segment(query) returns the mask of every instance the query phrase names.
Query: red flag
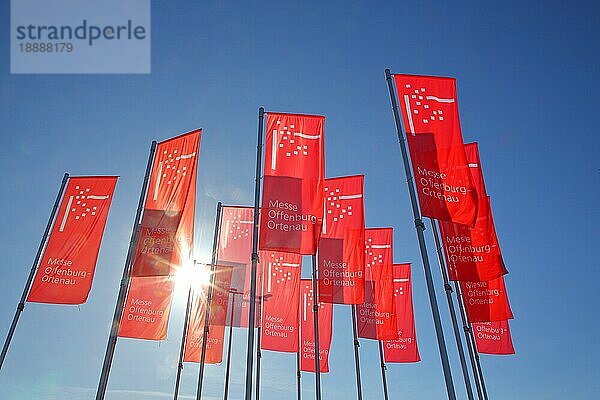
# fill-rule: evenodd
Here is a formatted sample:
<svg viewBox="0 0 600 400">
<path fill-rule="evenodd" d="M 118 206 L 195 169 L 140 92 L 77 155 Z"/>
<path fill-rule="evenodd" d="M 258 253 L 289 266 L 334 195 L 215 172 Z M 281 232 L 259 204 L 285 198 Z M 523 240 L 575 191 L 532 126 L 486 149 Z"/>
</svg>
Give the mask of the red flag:
<svg viewBox="0 0 600 400">
<path fill-rule="evenodd" d="M 393 264 L 394 284 L 394 297 L 397 320 L 398 339 L 386 341 L 384 343 L 384 356 L 385 362 L 392 363 L 410 363 L 420 361 L 420 357 L 416 337 L 412 296 L 411 264 Z"/>
<path fill-rule="evenodd" d="M 31 302 L 62 304 L 82 304 L 87 300 L 91 287 L 103 233 L 117 179 L 114 175 L 105 177 L 74 177 L 69 179 L 54 225 L 27 300 Z"/>
<path fill-rule="evenodd" d="M 472 323 L 477 322 L 500 321 L 514 318 L 509 302 L 505 287 L 504 278 L 500 277 L 491 281 L 465 282 L 460 282 L 464 302 L 468 321 Z"/>
<path fill-rule="evenodd" d="M 321 231 L 323 212 L 324 154 L 324 117 L 308 115 L 268 113 L 267 120 L 265 166 L 262 205 L 263 212 L 260 227 L 260 249 L 305 254 L 315 254 Z"/>
<path fill-rule="evenodd" d="M 167 277 L 133 277 L 130 282 L 118 336 L 131 338 L 153 340 L 162 340 L 166 339 L 172 298 L 172 294 L 174 287 L 174 279 Z"/>
<path fill-rule="evenodd" d="M 196 189 L 196 175 L 201 129 L 168 140 L 158 144 L 151 174 L 131 276 L 160 276 L 175 275 L 179 267 L 190 262 L 193 242 L 195 197 Z"/>
<path fill-rule="evenodd" d="M 231 292 L 235 294 L 234 299 L 235 303 L 233 307 L 234 312 L 233 319 L 233 326 L 247 328 L 248 326 L 250 295 L 251 264 L 244 264 L 220 261 L 220 263 L 229 265 L 232 269 L 231 288 Z M 260 296 L 262 284 L 262 279 L 261 264 L 257 264 L 256 287 L 256 300 L 257 310 L 255 314 L 255 327 L 260 326 Z M 229 319 L 226 324 L 229 325 Z"/>
<path fill-rule="evenodd" d="M 347 304 L 360 304 L 364 302 L 364 267 L 365 263 L 364 242 L 365 221 L 364 216 L 364 176 L 358 175 L 338 178 L 330 178 L 325 180 L 325 214 L 320 242 L 318 255 L 319 261 L 319 296 L 321 301 L 330 303 Z"/>
<path fill-rule="evenodd" d="M 477 323 L 473 324 L 476 346 L 479 353 L 501 355 L 508 355 L 515 354 L 509 327 L 509 322 L 505 320 L 503 321 L 487 322 Z"/>
<path fill-rule="evenodd" d="M 478 145 L 476 142 L 464 144 L 464 147 L 468 163 L 477 193 L 479 198 L 487 197 L 487 193 L 483 176 L 482 168 L 479 154 Z"/>
<path fill-rule="evenodd" d="M 458 110 L 455 79 L 451 78 L 407 75 L 394 75 L 398 97 L 401 108 L 410 151 L 421 210 L 423 215 L 464 225 L 473 226 L 477 215 L 477 204 L 474 184 L 469 170 L 463 143 Z"/>
<path fill-rule="evenodd" d="M 388 340 L 397 339 L 397 324 L 393 296 L 394 291 L 392 266 L 393 262 L 393 228 L 370 228 L 365 230 L 365 253 L 366 264 L 365 271 L 366 279 L 364 303 L 357 306 L 358 316 L 357 322 L 359 337 L 380 340 Z"/>
<path fill-rule="evenodd" d="M 299 294 L 301 267 L 301 255 L 289 253 L 261 251 L 260 260 L 265 276 L 263 287 L 261 349 L 283 352 L 298 352 Z"/>
<path fill-rule="evenodd" d="M 312 287 L 312 283 L 310 279 L 302 279 L 300 286 L 300 322 L 301 344 L 300 349 L 301 367 L 301 371 L 311 372 L 315 372 L 314 310 L 313 309 L 314 299 Z M 329 372 L 328 360 L 332 336 L 332 326 L 333 304 L 320 302 L 319 307 L 318 318 L 319 326 L 319 360 L 320 372 L 325 373 Z"/>
<path fill-rule="evenodd" d="M 228 305 L 230 294 L 230 287 L 232 270 L 230 266 L 216 265 L 215 270 L 214 282 L 209 321 L 209 331 L 207 339 L 205 362 L 208 364 L 217 364 L 222 362 L 222 358 L 224 341 L 224 334 L 228 311 Z M 206 314 L 205 304 L 207 287 L 202 287 L 194 291 L 187 332 L 186 333 L 186 341 L 184 353 L 184 362 L 200 362 Z"/>
<path fill-rule="evenodd" d="M 474 228 L 471 229 L 463 225 L 459 225 L 443 221 L 439 223 L 450 280 L 469 281 L 489 281 L 500 277 L 508 272 L 505 266 L 500 249 L 494 226 L 489 197 L 479 199 L 479 214 Z"/>
<path fill-rule="evenodd" d="M 234 207 L 226 206 L 222 208 L 222 216 L 219 240 L 218 260 L 232 262 L 243 264 L 249 264 L 251 261 L 252 245 L 253 223 L 253 208 L 249 207 Z"/>
</svg>

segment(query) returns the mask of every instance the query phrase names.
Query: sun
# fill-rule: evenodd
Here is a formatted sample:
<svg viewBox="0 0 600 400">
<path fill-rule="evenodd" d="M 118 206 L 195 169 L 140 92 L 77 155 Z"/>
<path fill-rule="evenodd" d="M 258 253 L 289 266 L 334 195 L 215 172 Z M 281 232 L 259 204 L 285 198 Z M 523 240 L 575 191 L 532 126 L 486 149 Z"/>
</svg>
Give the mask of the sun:
<svg viewBox="0 0 600 400">
<path fill-rule="evenodd" d="M 210 285 L 211 277 L 210 265 L 202 263 L 194 263 L 193 261 L 184 264 L 178 271 L 175 277 L 175 291 L 179 293 L 183 292 L 187 293 L 191 285 L 194 290 L 207 287 Z"/>
</svg>

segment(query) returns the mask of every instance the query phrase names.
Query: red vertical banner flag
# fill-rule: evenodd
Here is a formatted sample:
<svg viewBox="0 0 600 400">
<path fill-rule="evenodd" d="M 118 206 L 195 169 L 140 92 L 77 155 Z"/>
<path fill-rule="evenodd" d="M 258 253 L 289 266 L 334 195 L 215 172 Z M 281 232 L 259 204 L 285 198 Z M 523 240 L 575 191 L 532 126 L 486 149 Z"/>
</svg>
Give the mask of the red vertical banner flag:
<svg viewBox="0 0 600 400">
<path fill-rule="evenodd" d="M 397 339 L 397 321 L 395 313 L 393 272 L 392 268 L 393 262 L 393 228 L 370 228 L 365 230 L 365 272 L 366 278 L 364 303 L 357 306 L 358 317 L 357 324 L 359 337 L 378 340 L 390 340 Z"/>
<path fill-rule="evenodd" d="M 364 300 L 365 281 L 364 274 L 365 262 L 364 241 L 365 229 L 364 206 L 364 176 L 359 175 L 325 179 L 324 198 L 325 212 L 318 253 L 319 277 L 319 300 L 328 303 L 349 304 L 362 304 Z"/>
<path fill-rule="evenodd" d="M 260 249 L 310 255 L 315 254 L 319 240 L 323 218 L 324 150 L 324 116 L 267 113 L 262 212 L 260 226 Z"/>
<path fill-rule="evenodd" d="M 410 262 L 405 264 L 393 264 L 394 299 L 397 321 L 397 334 L 398 338 L 393 340 L 386 340 L 384 343 L 384 356 L 385 362 L 392 363 L 411 363 L 421 361 L 417 344 L 412 295 L 411 266 Z"/>
<path fill-rule="evenodd" d="M 223 352 L 225 327 L 228 314 L 228 305 L 230 294 L 230 287 L 232 272 L 231 266 L 217 265 L 215 269 L 213 292 L 209 320 L 209 331 L 207 339 L 205 362 L 208 364 L 217 364 L 222 362 L 222 356 Z M 206 322 L 206 294 L 207 286 L 194 288 L 193 292 L 192 307 L 190 311 L 190 317 L 186 334 L 186 340 L 184 352 L 184 362 L 200 362 L 205 322 Z"/>
<path fill-rule="evenodd" d="M 503 276 L 490 281 L 460 282 L 462 295 L 468 320 L 470 323 L 506 320 L 514 318 L 509 302 Z"/>
<path fill-rule="evenodd" d="M 164 276 L 175 275 L 179 267 L 187 263 L 191 263 L 193 241 L 197 164 L 199 152 L 201 129 L 158 143 L 150 178 L 132 270 L 132 276 Z"/>
<path fill-rule="evenodd" d="M 410 152 L 421 211 L 426 216 L 469 226 L 473 226 L 477 215 L 477 196 L 466 158 L 459 118 L 455 79 L 439 77 L 407 75 L 394 75 L 395 83 Z"/>
<path fill-rule="evenodd" d="M 267 251 L 260 251 L 260 258 L 261 268 L 264 274 L 262 310 L 261 349 L 283 352 L 298 352 L 299 304 L 299 298 L 301 267 L 302 256 L 298 254 Z"/>
<path fill-rule="evenodd" d="M 61 304 L 84 304 L 90 292 L 100 246 L 108 213 L 117 179 L 114 175 L 105 177 L 73 177 L 69 179 L 62 201 L 35 278 L 27 299 L 30 302 Z"/>
<path fill-rule="evenodd" d="M 468 227 L 443 221 L 439 221 L 440 230 L 445 253 L 450 280 L 467 281 L 489 281 L 500 277 L 508 273 L 504 263 L 497 238 L 492 215 L 490 199 L 488 197 L 479 199 L 478 217 L 474 229 Z"/>
<path fill-rule="evenodd" d="M 478 144 L 475 142 L 464 145 L 466 155 L 468 164 L 479 199 L 487 197 L 487 193 L 484 180 L 483 175 L 479 153 Z"/>
<path fill-rule="evenodd" d="M 300 332 L 301 336 L 300 351 L 300 371 L 315 372 L 315 351 L 314 314 L 313 307 L 315 299 L 312 288 L 312 281 L 309 279 L 302 279 L 300 285 Z M 332 336 L 332 327 L 333 305 L 329 303 L 320 302 L 318 315 L 319 331 L 319 364 L 321 373 L 325 373 L 329 372 L 329 368 L 328 361 Z"/>
<path fill-rule="evenodd" d="M 515 354 L 508 321 L 502 321 L 475 323 L 472 327 L 474 331 L 476 346 L 479 353 L 499 355 L 510 355 Z"/>
<path fill-rule="evenodd" d="M 131 279 L 124 308 L 118 335 L 120 337 L 151 340 L 162 340 L 166 339 L 171 305 L 172 295 L 174 287 L 174 279 L 169 277 L 133 277 Z"/>
</svg>

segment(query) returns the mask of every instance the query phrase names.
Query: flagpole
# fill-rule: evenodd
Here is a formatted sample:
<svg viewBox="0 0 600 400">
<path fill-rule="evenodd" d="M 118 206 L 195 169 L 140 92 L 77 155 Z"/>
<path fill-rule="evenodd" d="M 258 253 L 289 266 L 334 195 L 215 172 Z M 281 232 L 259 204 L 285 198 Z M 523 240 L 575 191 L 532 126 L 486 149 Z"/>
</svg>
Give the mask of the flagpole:
<svg viewBox="0 0 600 400">
<path fill-rule="evenodd" d="M 188 328 L 192 299 L 192 282 L 190 281 L 189 285 L 187 301 L 184 321 L 181 342 L 180 352 L 175 385 L 174 396 L 174 400 L 178 399 L 179 388 L 180 386 L 181 373 L 184 367 L 183 361 L 185 349 L 186 341 L 186 337 Z M 194 266 L 196 265 L 196 261 L 194 259 Z"/>
<path fill-rule="evenodd" d="M 215 277 L 215 271 L 218 255 L 218 248 L 221 222 L 222 204 L 219 200 L 217 204 L 215 225 L 214 232 L 211 265 L 210 283 L 207 292 L 205 308 L 205 318 L 203 332 L 203 337 L 201 349 L 201 356 L 200 360 L 196 399 L 201 400 L 206 353 L 206 349 L 209 331 L 211 306 Z"/>
<path fill-rule="evenodd" d="M 18 304 L 1 353 L 0 356 L 0 370 L 1 370 L 21 314 L 24 309 L 25 303 L 38 267 L 39 262 L 57 211 L 67 182 L 69 178 L 69 174 L 65 172 L 46 227 L 44 232 L 33 263 L 21 297 Z"/>
<path fill-rule="evenodd" d="M 432 275 L 424 235 L 425 226 L 421 218 L 414 186 L 413 179 L 400 118 L 398 107 L 392 81 L 390 70 L 386 69 L 385 74 L 392 106 L 397 133 L 403 161 L 412 208 L 416 232 L 418 238 L 427 287 L 430 305 L 436 333 L 438 348 L 444 375 L 447 394 L 449 400 L 456 400 L 456 396 L 446 347 L 440 315 L 434 288 Z"/>
<path fill-rule="evenodd" d="M 253 228 L 252 243 L 250 293 L 248 333 L 247 350 L 246 375 L 245 382 L 245 400 L 252 400 L 252 382 L 254 347 L 254 333 L 255 311 L 256 289 L 256 272 L 258 261 L 258 239 L 259 217 L 260 186 L 262 159 L 263 135 L 264 108 L 260 106 L 258 116 L 258 135 L 255 182 Z"/>
<path fill-rule="evenodd" d="M 382 379 L 384 395 L 384 400 L 388 400 L 388 390 L 387 383 L 386 370 L 387 368 L 385 363 L 383 350 L 382 341 L 378 339 L 379 353 L 381 365 Z"/>
<path fill-rule="evenodd" d="M 476 345 L 476 343 L 472 327 L 468 322 L 466 318 L 466 314 L 463 301 L 463 297 L 461 289 L 459 284 L 455 282 L 456 295 L 458 300 L 461 317 L 463 324 L 463 329 L 470 340 L 472 346 L 474 358 L 475 358 L 475 364 L 476 362 L 481 387 L 483 394 L 483 399 L 488 400 L 487 390 L 485 384 L 483 372 L 480 362 L 480 357 Z"/>
<path fill-rule="evenodd" d="M 262 323 L 261 314 L 261 302 L 262 296 L 259 296 L 258 315 L 259 325 L 257 329 L 257 351 L 256 374 L 256 386 L 255 390 L 256 392 L 255 396 L 255 400 L 259 400 L 260 396 L 260 384 L 261 362 L 262 355 L 261 350 L 261 321 Z M 251 329 L 254 329 L 253 325 Z M 262 288 L 261 291 L 262 294 Z"/>
<path fill-rule="evenodd" d="M 319 322 L 318 318 L 319 312 L 319 304 L 317 278 L 317 260 L 316 255 L 312 255 L 312 279 L 313 301 L 313 320 L 314 332 L 315 356 L 315 380 L 316 400 L 321 400 L 320 364 L 319 330 Z"/>
<path fill-rule="evenodd" d="M 301 400 L 301 361 L 300 350 L 302 345 L 301 341 L 301 337 L 300 328 L 301 324 L 299 322 L 298 327 L 298 345 L 296 361 L 297 367 L 297 400 Z"/>
<path fill-rule="evenodd" d="M 357 330 L 356 311 L 356 305 L 352 304 L 351 306 L 352 322 L 353 328 L 354 350 L 355 366 L 357 386 L 357 396 L 358 400 L 362 400 L 362 390 L 360 369 L 359 352 L 360 343 L 359 342 Z"/>
<path fill-rule="evenodd" d="M 229 324 L 228 350 L 226 365 L 226 372 L 224 394 L 224 400 L 228 400 L 230 374 L 231 358 L 232 346 L 233 324 L 234 313 L 235 303 L 235 295 L 238 293 L 234 290 L 230 291 L 232 298 L 231 314 Z"/>
<path fill-rule="evenodd" d="M 461 317 L 463 331 L 465 336 L 465 340 L 466 342 L 473 374 L 475 380 L 476 388 L 479 400 L 484 400 L 485 397 L 482 391 L 482 386 L 480 381 L 478 369 L 475 358 L 474 353 L 474 345 L 469 334 L 470 330 L 464 314 L 460 297 L 460 288 L 458 282 L 455 281 L 455 293 L 459 307 L 459 313 Z"/>
<path fill-rule="evenodd" d="M 432 228 L 440 269 L 443 280 L 445 292 L 452 323 L 455 338 L 463 376 L 468 397 L 469 400 L 474 400 L 473 390 L 471 384 L 463 346 L 453 301 L 451 295 L 453 290 L 449 282 L 446 263 L 442 251 L 442 247 L 439 232 L 434 220 L 430 217 L 430 223 Z"/>
<path fill-rule="evenodd" d="M 152 142 L 146 169 L 133 226 L 129 247 L 125 263 L 112 323 L 106 350 L 101 374 L 96 395 L 96 400 L 103 400 L 107 389 L 108 380 L 116 346 L 125 300 L 129 285 L 132 260 L 137 243 L 141 225 L 141 216 L 155 153 L 157 144 L 156 140 Z"/>
</svg>

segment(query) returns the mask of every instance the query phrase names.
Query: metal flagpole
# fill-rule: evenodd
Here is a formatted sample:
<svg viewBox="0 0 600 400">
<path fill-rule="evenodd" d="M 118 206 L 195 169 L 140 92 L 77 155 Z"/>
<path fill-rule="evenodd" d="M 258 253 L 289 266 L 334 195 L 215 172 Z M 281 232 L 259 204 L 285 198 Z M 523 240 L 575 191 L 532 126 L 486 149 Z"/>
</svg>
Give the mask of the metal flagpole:
<svg viewBox="0 0 600 400">
<path fill-rule="evenodd" d="M 47 224 L 39 246 L 26 283 L 10 327 L 0 356 L 0 369 L 1 369 L 4 361 L 21 314 L 23 312 L 26 300 L 36 273 L 41 255 L 44 248 L 57 211 L 67 182 L 69 177 L 69 173 L 65 173 L 61 183 L 60 188 L 55 201 Z"/>
<path fill-rule="evenodd" d="M 178 400 L 179 387 L 180 385 L 181 373 L 184 367 L 183 361 L 186 342 L 186 336 L 188 328 L 189 320 L 189 316 L 191 308 L 192 298 L 192 282 L 190 282 L 190 286 L 188 291 L 188 295 L 185 315 L 182 334 L 180 352 L 175 385 L 174 396 L 174 400 Z M 194 267 L 196 263 L 194 259 Z"/>
<path fill-rule="evenodd" d="M 228 400 L 230 373 L 231 359 L 232 347 L 233 323 L 235 304 L 235 295 L 238 293 L 234 290 L 230 292 L 232 296 L 231 309 L 231 314 L 229 324 L 228 350 L 226 365 L 226 372 L 224 394 L 224 400 Z"/>
<path fill-rule="evenodd" d="M 472 388 L 462 342 L 453 301 L 451 296 L 452 288 L 449 282 L 446 263 L 442 251 L 442 247 L 439 232 L 436 223 L 431 217 L 430 221 L 432 228 L 440 269 L 442 276 L 451 319 L 458 352 L 462 371 L 466 389 L 469 400 L 474 400 L 473 390 Z"/>
<path fill-rule="evenodd" d="M 144 202 L 157 144 L 154 140 L 151 145 L 150 154 L 147 165 L 144 179 L 133 226 L 131 238 L 121 281 L 116 305 L 106 350 L 101 374 L 96 395 L 96 400 L 103 400 L 107 389 L 108 380 L 116 346 L 125 301 L 129 285 L 132 260 L 138 240 L 141 224 L 141 216 Z"/>
<path fill-rule="evenodd" d="M 488 400 L 487 390 L 485 384 L 482 367 L 481 367 L 479 354 L 476 345 L 474 334 L 472 329 L 472 325 L 469 325 L 466 317 L 466 313 L 464 308 L 462 292 L 459 284 L 455 282 L 456 295 L 458 300 L 461 317 L 463 323 L 463 327 L 465 334 L 470 340 L 475 360 L 475 363 L 477 367 L 479 379 L 484 399 Z"/>
<path fill-rule="evenodd" d="M 319 330 L 319 323 L 318 319 L 320 302 L 319 304 L 317 277 L 317 259 L 316 255 L 312 255 L 312 279 L 313 301 L 313 316 L 315 355 L 315 380 L 316 400 L 321 400 L 320 364 Z"/>
<path fill-rule="evenodd" d="M 362 390 L 360 370 L 359 354 L 359 350 L 360 344 L 358 338 L 357 328 L 356 313 L 356 305 L 351 305 L 352 320 L 353 330 L 354 348 L 355 368 L 356 372 L 357 390 L 357 396 L 358 400 L 362 400 Z"/>
<path fill-rule="evenodd" d="M 418 238 L 428 292 L 429 299 L 435 328 L 439 352 L 445 380 L 447 394 L 449 400 L 456 400 L 456 396 L 443 332 L 433 281 L 424 235 L 425 226 L 421 218 L 414 186 L 413 179 L 400 119 L 398 107 L 392 81 L 390 70 L 386 69 L 385 74 L 392 106 L 399 144 L 401 150 L 407 183 L 410 196 L 416 232 Z"/>
<path fill-rule="evenodd" d="M 379 352 L 381 365 L 382 379 L 384 395 L 384 400 L 388 400 L 388 392 L 387 383 L 386 370 L 387 368 L 384 360 L 384 356 L 382 342 L 381 340 L 378 340 Z"/>
<path fill-rule="evenodd" d="M 299 322 L 298 327 L 298 348 L 296 360 L 297 366 L 297 400 L 301 400 L 301 368 L 300 366 L 301 362 L 300 349 L 302 345 L 301 339 L 300 326 L 301 325 Z"/>
<path fill-rule="evenodd" d="M 201 355 L 199 367 L 199 372 L 196 396 L 197 400 L 200 400 L 202 391 L 205 362 L 206 353 L 206 349 L 209 331 L 211 305 L 215 278 L 215 271 L 218 255 L 218 247 L 221 223 L 222 202 L 217 202 L 216 217 L 214 232 L 211 265 L 210 283 L 207 292 L 205 308 L 205 317 L 203 333 L 203 337 L 201 351 Z"/>
<path fill-rule="evenodd" d="M 261 360 L 262 356 L 261 349 L 261 324 L 260 322 L 257 331 L 257 351 L 256 374 L 256 386 L 255 390 L 256 392 L 255 396 L 255 400 L 259 400 L 260 396 L 260 386 Z M 259 301 L 258 308 L 258 320 L 262 323 L 261 314 L 261 305 L 262 295 L 258 297 Z M 254 329 L 253 325 L 251 329 Z M 261 291 L 262 294 L 262 288 Z"/>
<path fill-rule="evenodd" d="M 262 161 L 263 134 L 264 112 L 264 108 L 260 106 L 258 116 L 258 136 L 256 165 L 255 184 L 254 209 L 252 244 L 252 263 L 251 270 L 250 291 L 249 316 L 247 350 L 246 375 L 245 384 L 245 400 L 252 400 L 252 382 L 254 347 L 254 332 L 256 288 L 256 272 L 258 261 L 258 239 L 259 217 L 260 185 Z"/>
</svg>

